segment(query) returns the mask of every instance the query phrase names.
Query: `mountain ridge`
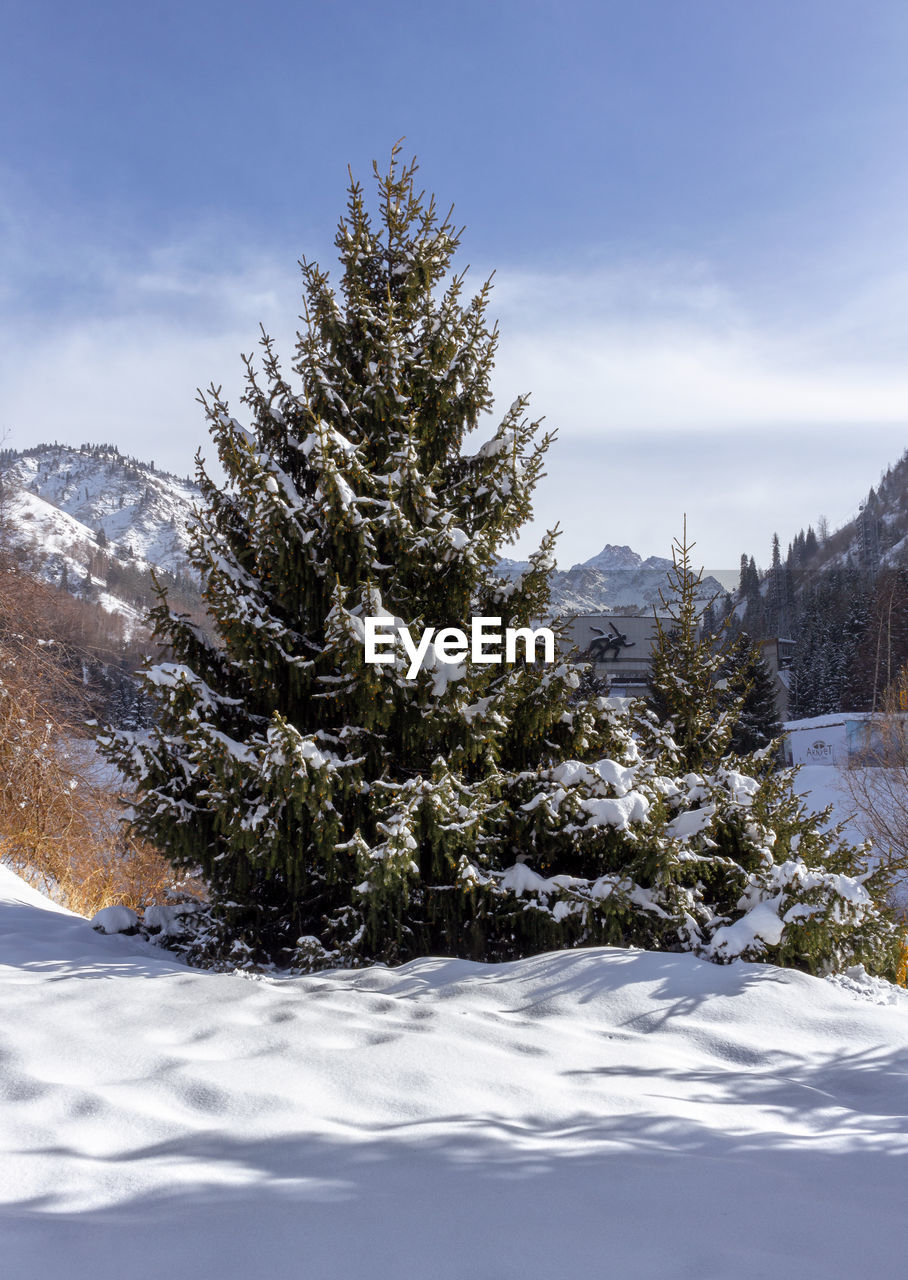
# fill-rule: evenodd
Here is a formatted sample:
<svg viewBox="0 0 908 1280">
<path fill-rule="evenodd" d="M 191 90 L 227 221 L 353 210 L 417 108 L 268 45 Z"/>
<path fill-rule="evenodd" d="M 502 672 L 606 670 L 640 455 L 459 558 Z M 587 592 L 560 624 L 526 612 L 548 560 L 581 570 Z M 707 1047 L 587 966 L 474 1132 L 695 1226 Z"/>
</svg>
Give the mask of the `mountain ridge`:
<svg viewBox="0 0 908 1280">
<path fill-rule="evenodd" d="M 87 444 L 79 447 L 56 443 L 0 452 L 0 478 L 10 491 L 9 500 L 17 545 L 36 555 L 40 543 L 41 575 L 47 580 L 98 599 L 109 610 L 122 612 L 137 624 L 141 612 L 118 596 L 114 579 L 162 570 L 182 579 L 195 579 L 188 557 L 190 533 L 201 491 L 195 483 L 120 452 L 116 446 Z M 586 561 L 552 572 L 550 610 L 551 617 L 658 606 L 673 562 L 665 557 L 643 557 L 627 545 L 608 544 Z M 529 561 L 500 558 L 497 571 L 511 580 L 527 569 Z M 716 578 L 705 578 L 702 593 L 707 598 L 725 591 Z"/>
</svg>

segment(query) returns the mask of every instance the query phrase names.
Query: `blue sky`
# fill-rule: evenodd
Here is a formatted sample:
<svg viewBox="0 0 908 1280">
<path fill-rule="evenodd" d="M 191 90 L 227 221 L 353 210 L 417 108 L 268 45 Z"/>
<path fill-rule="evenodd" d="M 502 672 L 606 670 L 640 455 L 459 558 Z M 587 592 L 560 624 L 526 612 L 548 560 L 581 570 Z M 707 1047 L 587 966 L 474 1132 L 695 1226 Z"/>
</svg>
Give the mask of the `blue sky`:
<svg viewBox="0 0 908 1280">
<path fill-rule="evenodd" d="M 238 396 L 241 352 L 253 348 L 260 319 L 287 345 L 298 316 L 298 256 L 333 264 L 333 231 L 345 199 L 346 165 L 365 179 L 400 136 L 419 158 L 424 182 L 466 227 L 460 255 L 479 280 L 494 267 L 501 340 L 495 385 L 502 409 L 522 390 L 559 435 L 537 501 L 538 524 L 562 523 L 561 563 L 588 558 L 606 542 L 628 543 L 644 555 L 666 553 L 685 513 L 708 567 L 734 567 L 743 549 L 765 562 L 774 528 L 785 542 L 822 511 L 834 526 L 849 517 L 882 469 L 908 447 L 908 223 L 908 4 L 841 0 L 650 0 L 345 3 L 267 0 L 255 4 L 6 2 L 0 53 L 0 425 L 15 448 L 47 439 L 107 441 L 183 473 L 198 447 L 211 453 L 194 389 L 213 380 Z M 532 530 L 512 555 L 532 546 Z"/>
</svg>

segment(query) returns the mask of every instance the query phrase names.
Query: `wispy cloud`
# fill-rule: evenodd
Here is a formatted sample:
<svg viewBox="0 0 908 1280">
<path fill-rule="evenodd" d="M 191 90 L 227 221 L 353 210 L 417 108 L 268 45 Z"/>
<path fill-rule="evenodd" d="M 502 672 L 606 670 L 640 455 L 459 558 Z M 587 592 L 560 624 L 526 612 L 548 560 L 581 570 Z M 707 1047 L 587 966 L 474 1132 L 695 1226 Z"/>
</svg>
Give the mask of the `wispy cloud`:
<svg viewBox="0 0 908 1280">
<path fill-rule="evenodd" d="M 240 354 L 255 351 L 260 323 L 283 339 L 283 349 L 289 361 L 300 287 L 292 269 L 270 257 L 228 252 L 223 260 L 236 265 L 218 270 L 204 262 L 190 244 L 166 246 L 130 259 L 94 250 L 60 281 L 58 306 L 40 289 L 19 289 L 16 306 L 6 304 L 0 323 L 0 425 L 15 448 L 50 438 L 73 442 L 103 438 L 179 472 L 190 469 L 194 450 L 208 441 L 203 414 L 196 401 L 197 388 L 221 384 L 236 407 L 243 386 Z"/>
<path fill-rule="evenodd" d="M 537 502 L 538 526 L 520 544 L 529 547 L 542 525 L 562 522 L 562 563 L 585 558 L 606 542 L 628 542 L 643 554 L 666 553 L 685 510 L 690 514 L 705 559 L 715 568 L 732 567 L 742 549 L 759 550 L 777 527 L 784 541 L 822 510 L 834 521 L 845 518 L 884 464 L 899 455 L 908 407 L 908 374 L 893 347 L 874 341 L 896 323 L 902 292 L 892 281 L 866 284 L 852 306 L 847 298 L 817 314 L 778 320 L 749 306 L 704 263 L 629 264 L 609 269 L 498 273 L 492 307 L 502 330 L 494 385 L 504 406 L 522 391 L 532 392 L 532 410 L 560 431 Z M 287 362 L 298 323 L 299 281 L 292 255 L 258 254 L 204 234 L 137 254 L 92 249 L 67 269 L 61 248 L 58 301 L 47 261 L 29 289 L 28 261 L 19 260 L 15 292 L 0 323 L 0 423 L 15 448 L 49 438 L 73 441 L 106 439 L 178 472 L 189 470 L 196 447 L 212 454 L 195 389 L 215 380 L 236 406 L 243 385 L 240 353 L 254 350 L 260 321 L 273 333 Z"/>
<path fill-rule="evenodd" d="M 684 272 L 667 266 L 662 273 L 652 270 L 591 273 L 581 277 L 541 275 L 506 283 L 496 298 L 502 333 L 496 385 L 531 379 L 535 407 L 573 434 L 701 432 L 780 427 L 823 430 L 856 423 L 889 426 L 908 420 L 908 369 L 895 353 L 875 344 L 876 333 L 895 309 L 892 292 L 866 290 L 858 307 L 843 299 L 837 308 L 795 323 L 748 313 L 745 302 L 711 279 L 704 268 Z"/>
</svg>

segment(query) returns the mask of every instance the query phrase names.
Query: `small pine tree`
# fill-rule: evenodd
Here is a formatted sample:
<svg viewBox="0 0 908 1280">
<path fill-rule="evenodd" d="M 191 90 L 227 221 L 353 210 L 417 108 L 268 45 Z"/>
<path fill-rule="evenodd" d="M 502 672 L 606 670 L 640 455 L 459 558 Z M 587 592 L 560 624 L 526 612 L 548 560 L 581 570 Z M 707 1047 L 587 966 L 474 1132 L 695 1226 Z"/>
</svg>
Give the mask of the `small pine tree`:
<svg viewBox="0 0 908 1280">
<path fill-rule="evenodd" d="M 794 770 L 777 770 L 768 745 L 736 755 L 731 740 L 752 728 L 741 716 L 756 687 L 754 654 L 745 635 L 734 645 L 712 643 L 695 630 L 699 578 L 691 564 L 685 524 L 684 536 L 673 548 L 674 567 L 663 603 L 673 622 L 672 628 L 660 627 L 654 653 L 651 700 L 670 736 L 662 745 L 663 757 L 682 771 L 674 795 L 664 789 L 669 815 L 662 837 L 671 836 L 671 846 L 661 854 L 658 902 L 675 919 L 678 938 L 700 954 L 715 960 L 766 959 L 818 972 L 861 961 L 874 971 L 894 976 L 900 935 L 886 901 L 889 886 L 884 868 L 869 869 L 866 848 L 852 846 L 842 838 L 843 827 L 828 829 L 830 811 L 812 815 L 794 789 Z M 658 754 L 658 734 L 649 753 Z"/>
<path fill-rule="evenodd" d="M 738 590 L 738 594 L 742 598 L 747 594 L 749 585 L 749 573 L 748 558 L 745 552 L 741 554 L 740 561 L 740 566 Z"/>
<path fill-rule="evenodd" d="M 760 587 L 760 579 L 754 557 L 752 556 L 748 560 L 747 577 L 748 584 L 747 589 L 749 595 L 759 595 Z"/>
<path fill-rule="evenodd" d="M 668 574 L 668 591 L 659 593 L 667 617 L 656 616 L 656 636 L 652 651 L 649 702 L 659 720 L 666 724 L 687 769 L 700 769 L 714 764 L 725 754 L 742 695 L 731 697 L 719 688 L 720 674 L 733 647 L 729 625 L 724 621 L 715 632 L 701 623 L 705 603 L 701 595 L 702 570 L 695 572 L 690 558 L 694 543 L 688 543 L 685 517 L 683 537 L 674 541 L 672 549 L 673 565 Z"/>
<path fill-rule="evenodd" d="M 740 756 L 729 745 L 752 682 L 737 687 L 723 675 L 731 661 L 746 671 L 740 646 L 723 627 L 718 641 L 697 631 L 701 574 L 693 572 L 686 529 L 673 548 L 674 566 L 662 603 L 670 618 L 657 631 L 652 678 L 652 709 L 635 708 L 629 720 L 618 704 L 605 702 L 601 709 L 611 722 L 609 759 L 565 761 L 536 773 L 522 807 L 537 815 L 536 842 L 525 840 L 519 863 L 502 874 L 477 877 L 492 904 L 508 912 L 515 894 L 523 900 L 522 922 L 535 921 L 535 936 L 560 946 L 602 942 L 668 950 L 691 950 L 711 960 L 762 959 L 820 972 L 862 962 L 873 972 L 894 975 L 900 939 L 885 901 L 887 884 L 881 871 L 868 874 L 866 851 L 843 842 L 841 829 L 826 830 L 829 814 L 812 815 L 794 791 L 793 771 L 779 772 L 768 748 Z"/>
</svg>

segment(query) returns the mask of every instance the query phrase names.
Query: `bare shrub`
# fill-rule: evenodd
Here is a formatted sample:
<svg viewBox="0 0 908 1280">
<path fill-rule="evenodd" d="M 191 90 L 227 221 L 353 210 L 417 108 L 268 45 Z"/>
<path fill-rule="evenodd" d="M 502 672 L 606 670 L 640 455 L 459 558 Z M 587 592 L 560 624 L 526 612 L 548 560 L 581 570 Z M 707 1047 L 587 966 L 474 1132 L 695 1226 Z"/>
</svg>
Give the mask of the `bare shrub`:
<svg viewBox="0 0 908 1280">
<path fill-rule="evenodd" d="M 62 644 L 47 631 L 55 618 L 56 594 L 8 564 L 0 564 L 0 859 L 46 895 L 89 917 L 104 906 L 122 904 L 139 911 L 176 888 L 199 894 L 200 886 L 175 881 L 173 869 L 154 847 L 130 836 L 123 823 L 124 805 L 111 778 L 100 769 L 85 728 L 86 695 Z"/>
<path fill-rule="evenodd" d="M 904 710 L 908 703 L 908 666 L 904 666 L 885 694 L 881 713 L 868 722 L 862 748 L 852 756 L 848 768 L 842 771 L 843 787 L 857 814 L 864 833 L 873 841 L 875 857 L 888 871 L 894 904 L 908 920 L 908 719 Z"/>
</svg>

